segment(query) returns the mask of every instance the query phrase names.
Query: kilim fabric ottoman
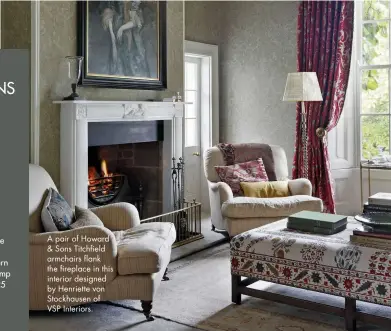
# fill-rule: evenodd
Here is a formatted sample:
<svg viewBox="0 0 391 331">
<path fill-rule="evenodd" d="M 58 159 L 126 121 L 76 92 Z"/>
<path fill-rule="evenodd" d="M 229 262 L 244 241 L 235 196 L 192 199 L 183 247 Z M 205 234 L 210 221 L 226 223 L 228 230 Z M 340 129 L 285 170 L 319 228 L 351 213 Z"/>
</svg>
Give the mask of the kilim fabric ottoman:
<svg viewBox="0 0 391 331">
<path fill-rule="evenodd" d="M 347 330 L 355 330 L 356 320 L 363 320 L 380 324 L 387 323 L 390 327 L 391 320 L 360 313 L 356 310 L 356 300 L 364 301 L 387 306 L 391 306 L 391 250 L 350 243 L 350 236 L 354 229 L 362 229 L 360 224 L 351 218 L 345 231 L 332 235 L 322 235 L 312 234 L 286 229 L 286 219 L 237 235 L 231 241 L 232 301 L 239 304 L 243 294 L 290 304 L 309 309 L 315 309 L 325 312 L 333 312 L 345 317 Z M 259 280 L 262 280 L 283 285 L 345 297 L 345 309 L 330 310 L 330 306 L 324 307 L 319 304 L 314 305 L 310 302 L 253 289 L 246 287 Z M 242 281 L 242 277 L 248 277 Z"/>
</svg>

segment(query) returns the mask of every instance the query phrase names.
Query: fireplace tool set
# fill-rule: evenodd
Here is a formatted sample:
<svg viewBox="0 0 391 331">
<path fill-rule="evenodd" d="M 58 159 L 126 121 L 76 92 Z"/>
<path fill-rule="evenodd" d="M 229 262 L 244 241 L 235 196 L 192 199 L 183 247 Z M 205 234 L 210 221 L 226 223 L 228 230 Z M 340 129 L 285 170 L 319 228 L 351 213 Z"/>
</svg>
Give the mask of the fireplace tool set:
<svg viewBox="0 0 391 331">
<path fill-rule="evenodd" d="M 178 210 L 183 208 L 184 204 L 184 165 L 185 165 L 184 161 L 182 157 L 178 158 L 179 162 L 176 163 L 176 159 L 174 156 L 172 159 L 172 166 L 171 171 L 172 169 L 171 175 L 172 179 L 173 199 L 173 204 L 174 210 Z"/>
<path fill-rule="evenodd" d="M 143 220 L 141 222 L 170 222 L 174 224 L 177 236 L 173 248 L 202 238 L 201 230 L 201 204 L 194 200 L 190 202 L 186 201 L 184 196 L 185 194 L 184 188 L 185 178 L 185 164 L 184 160 L 181 156 L 178 160 L 176 158 L 172 158 L 171 178 L 172 182 L 173 211 L 162 215 L 160 215 Z"/>
</svg>

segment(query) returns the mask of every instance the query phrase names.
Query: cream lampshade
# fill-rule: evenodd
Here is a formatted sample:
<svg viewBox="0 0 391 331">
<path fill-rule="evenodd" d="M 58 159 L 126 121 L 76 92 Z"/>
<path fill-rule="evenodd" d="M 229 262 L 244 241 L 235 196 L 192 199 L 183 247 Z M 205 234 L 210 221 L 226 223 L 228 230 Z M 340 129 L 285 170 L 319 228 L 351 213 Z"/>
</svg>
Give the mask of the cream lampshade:
<svg viewBox="0 0 391 331">
<path fill-rule="evenodd" d="M 298 73 L 289 73 L 287 78 L 283 101 L 293 101 L 297 102 L 302 101 L 321 101 L 323 100 L 317 76 L 315 72 L 300 72 Z"/>
<path fill-rule="evenodd" d="M 301 111 L 302 119 L 302 144 L 303 148 L 304 156 L 303 173 L 304 177 L 308 178 L 308 164 L 307 141 L 307 132 L 306 123 L 307 119 L 305 105 L 304 101 L 323 101 L 323 99 L 318 80 L 316 72 L 300 72 L 296 73 L 289 73 L 287 78 L 283 101 L 288 101 L 301 102 L 302 112 Z"/>
</svg>

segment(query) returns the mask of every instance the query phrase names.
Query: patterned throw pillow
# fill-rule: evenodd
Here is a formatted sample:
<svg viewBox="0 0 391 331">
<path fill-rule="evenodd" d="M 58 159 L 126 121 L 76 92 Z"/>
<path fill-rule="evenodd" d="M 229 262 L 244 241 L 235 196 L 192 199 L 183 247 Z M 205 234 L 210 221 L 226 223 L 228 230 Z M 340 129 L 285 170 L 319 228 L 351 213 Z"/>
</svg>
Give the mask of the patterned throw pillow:
<svg viewBox="0 0 391 331">
<path fill-rule="evenodd" d="M 70 229 L 74 229 L 87 226 L 97 226 L 104 227 L 103 223 L 96 214 L 91 211 L 91 210 L 75 206 L 75 218 L 76 218 L 75 222 L 70 225 Z"/>
<path fill-rule="evenodd" d="M 253 182 L 268 181 L 268 177 L 264 166 L 262 158 L 258 158 L 260 159 L 227 166 L 215 166 L 218 175 L 222 181 L 228 184 L 231 188 L 234 196 L 242 196 L 243 192 L 240 185 L 240 182 Z"/>
<path fill-rule="evenodd" d="M 74 214 L 72 209 L 62 196 L 54 189 L 50 188 L 48 194 L 47 198 L 46 198 L 41 212 L 41 216 L 43 227 L 46 232 L 61 231 L 69 230 L 74 218 Z"/>
</svg>

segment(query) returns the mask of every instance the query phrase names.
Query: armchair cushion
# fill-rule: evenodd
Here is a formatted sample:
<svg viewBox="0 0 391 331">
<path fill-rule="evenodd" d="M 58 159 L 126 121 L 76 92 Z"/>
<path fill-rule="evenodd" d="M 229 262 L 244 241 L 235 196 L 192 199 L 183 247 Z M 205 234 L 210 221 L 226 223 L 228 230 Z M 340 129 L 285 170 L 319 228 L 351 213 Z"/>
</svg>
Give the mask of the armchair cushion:
<svg viewBox="0 0 391 331">
<path fill-rule="evenodd" d="M 76 228 L 88 226 L 99 226 L 104 227 L 104 225 L 102 221 L 98 218 L 98 216 L 88 209 L 80 208 L 82 207 L 75 206 L 75 218 L 76 218 L 75 222 L 70 225 L 70 228 L 74 229 Z"/>
<path fill-rule="evenodd" d="M 240 183 L 242 189 L 244 193 L 244 196 L 248 197 L 265 198 L 286 197 L 290 195 L 290 193 L 288 185 L 288 181 L 273 181 L 271 182 L 244 182 Z"/>
<path fill-rule="evenodd" d="M 268 177 L 262 160 L 260 157 L 259 159 L 227 166 L 215 166 L 216 171 L 222 182 L 227 183 L 231 188 L 234 196 L 237 195 L 244 195 L 239 182 L 251 182 L 268 181 Z"/>
<path fill-rule="evenodd" d="M 240 197 L 236 197 L 223 203 L 222 208 L 222 212 L 223 216 L 231 218 L 241 218 L 264 217 L 284 217 L 303 210 L 317 211 L 321 212 L 323 207 L 322 200 L 311 196 L 301 195 L 293 196 L 277 198 L 260 198 Z"/>
<path fill-rule="evenodd" d="M 171 247 L 176 238 L 175 224 L 162 222 L 144 223 L 134 227 L 125 231 L 116 231 L 114 232 L 118 245 L 118 275 L 144 274 L 155 273 L 160 271 L 164 261 L 168 260 L 171 252 Z"/>
<path fill-rule="evenodd" d="M 70 230 L 70 225 L 74 219 L 74 214 L 72 209 L 62 196 L 54 189 L 50 188 L 47 196 L 44 202 L 41 214 L 42 221 L 43 227 L 46 232 L 61 231 Z"/>
</svg>

